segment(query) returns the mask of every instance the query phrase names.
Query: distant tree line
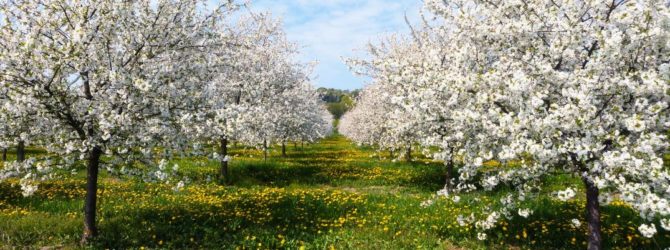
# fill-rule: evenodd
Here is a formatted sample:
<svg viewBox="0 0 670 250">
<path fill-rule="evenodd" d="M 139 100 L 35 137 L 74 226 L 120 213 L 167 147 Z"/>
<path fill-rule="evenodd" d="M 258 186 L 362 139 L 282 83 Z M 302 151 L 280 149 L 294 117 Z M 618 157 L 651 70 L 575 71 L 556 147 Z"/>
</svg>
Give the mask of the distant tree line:
<svg viewBox="0 0 670 250">
<path fill-rule="evenodd" d="M 329 88 L 320 88 L 317 90 L 322 101 L 326 102 L 327 108 L 329 112 L 333 115 L 335 119 L 339 119 L 340 117 L 354 106 L 355 100 L 358 96 L 360 92 L 360 89 L 352 90 L 344 90 Z"/>
</svg>

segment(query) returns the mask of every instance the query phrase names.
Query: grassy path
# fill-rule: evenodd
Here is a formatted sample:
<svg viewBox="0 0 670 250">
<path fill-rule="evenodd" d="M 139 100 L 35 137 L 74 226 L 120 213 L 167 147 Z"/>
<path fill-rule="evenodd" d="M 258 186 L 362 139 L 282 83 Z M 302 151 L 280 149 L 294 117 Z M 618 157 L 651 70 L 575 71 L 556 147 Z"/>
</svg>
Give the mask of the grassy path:
<svg viewBox="0 0 670 250">
<path fill-rule="evenodd" d="M 456 218 L 461 214 L 481 216 L 478 208 L 505 196 L 505 189 L 465 196 L 457 203 L 451 200 L 439 199 L 430 207 L 420 207 L 421 202 L 430 199 L 443 182 L 443 169 L 440 164 L 421 158 L 412 163 L 394 162 L 379 157 L 375 151 L 355 146 L 341 136 L 333 136 L 316 144 L 297 149 L 289 145 L 287 158 L 281 158 L 276 148 L 267 162 L 262 159 L 262 153 L 254 149 L 232 148 L 231 185 L 222 186 L 210 181 L 217 171 L 217 163 L 189 157 L 175 161 L 180 167 L 180 173 L 193 181 L 183 190 L 176 192 L 169 185 L 149 184 L 133 179 L 119 179 L 103 175 L 100 195 L 99 221 L 101 233 L 96 248 L 170 248 L 289 249 L 390 249 L 525 248 L 582 248 L 585 240 L 585 225 L 575 229 L 568 219 L 583 217 L 582 201 L 560 203 L 543 196 L 523 205 L 535 208 L 537 212 L 526 219 L 517 217 L 499 223 L 485 242 L 477 241 L 473 227 L 459 225 Z M 77 247 L 81 227 L 84 186 L 83 178 L 74 176 L 70 178 L 45 182 L 34 196 L 25 199 L 11 182 L 0 184 L 0 248 L 19 246 L 41 247 L 46 246 L 72 248 Z M 655 248 L 669 242 L 667 233 L 661 231 L 655 242 L 640 237 L 636 230 L 639 220 L 636 214 L 621 204 L 613 204 L 604 209 L 604 226 L 606 245 L 627 248 Z M 547 192 L 551 191 L 552 183 L 572 181 L 568 176 L 546 181 Z"/>
</svg>

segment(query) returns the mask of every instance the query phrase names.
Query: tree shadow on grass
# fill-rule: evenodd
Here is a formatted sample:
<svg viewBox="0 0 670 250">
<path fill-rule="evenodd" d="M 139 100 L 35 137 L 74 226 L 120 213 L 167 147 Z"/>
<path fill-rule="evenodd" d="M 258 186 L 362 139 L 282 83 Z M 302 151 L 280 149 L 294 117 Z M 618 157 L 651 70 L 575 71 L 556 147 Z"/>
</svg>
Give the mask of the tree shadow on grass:
<svg viewBox="0 0 670 250">
<path fill-rule="evenodd" d="M 146 207 L 132 207 L 122 211 L 113 212 L 103 215 L 106 219 L 101 225 L 101 235 L 96 243 L 96 247 L 116 249 L 122 249 L 142 246 L 152 248 L 185 248 L 230 249 L 240 246 L 251 248 L 297 248 L 300 241 L 311 242 L 323 231 L 353 226 L 350 222 L 339 224 L 340 218 L 346 218 L 357 210 L 362 210 L 362 204 L 354 197 L 344 198 L 325 191 L 315 193 L 282 191 L 268 192 L 259 189 L 258 193 L 248 193 L 238 196 L 239 199 L 228 199 L 208 205 L 201 203 L 171 203 L 167 205 L 156 204 Z M 258 245 L 262 241 L 264 245 Z"/>
<path fill-rule="evenodd" d="M 507 249 L 511 246 L 517 246 L 522 249 L 586 249 L 588 234 L 584 204 L 584 200 L 575 200 L 567 202 L 556 201 L 545 197 L 530 201 L 526 204 L 533 209 L 533 213 L 526 219 L 518 215 L 513 210 L 511 219 L 503 219 L 492 229 L 487 231 L 487 237 L 485 244 L 491 249 Z M 601 207 L 601 213 L 603 240 L 603 249 L 661 249 L 670 245 L 670 233 L 660 229 L 653 239 L 644 238 L 637 229 L 640 224 L 645 223 L 632 208 L 622 205 L 607 205 Z M 451 238 L 458 242 L 467 239 L 476 239 L 476 234 L 473 229 L 464 234 L 459 226 L 449 228 L 445 226 L 435 232 L 444 237 Z M 572 219 L 576 219 L 580 221 L 579 225 L 573 224 Z"/>
<path fill-rule="evenodd" d="M 358 161 L 346 162 L 335 159 L 331 162 L 321 159 L 313 159 L 299 158 L 294 160 L 283 162 L 274 161 L 262 162 L 236 162 L 231 167 L 231 177 L 229 185 L 244 187 L 253 186 L 262 186 L 283 187 L 295 184 L 300 185 L 327 185 L 336 186 L 346 183 L 358 182 L 362 185 L 384 185 L 409 187 L 427 191 L 436 191 L 445 185 L 444 168 L 437 164 L 426 165 L 422 163 L 398 165 L 381 164 L 374 162 L 362 162 Z"/>
<path fill-rule="evenodd" d="M 302 165 L 288 166 L 276 163 L 255 163 L 246 162 L 235 165 L 231 170 L 231 185 L 240 186 L 256 186 L 254 185 L 281 187 L 293 184 L 329 184 L 330 180 L 324 176 L 320 175 L 322 168 L 314 165 Z"/>
</svg>

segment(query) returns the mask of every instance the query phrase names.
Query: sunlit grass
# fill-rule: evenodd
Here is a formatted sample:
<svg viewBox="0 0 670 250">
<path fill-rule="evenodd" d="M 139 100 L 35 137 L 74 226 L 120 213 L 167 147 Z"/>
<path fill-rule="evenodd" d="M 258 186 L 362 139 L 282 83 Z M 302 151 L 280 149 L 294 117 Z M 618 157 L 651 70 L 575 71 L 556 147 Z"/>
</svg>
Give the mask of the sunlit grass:
<svg viewBox="0 0 670 250">
<path fill-rule="evenodd" d="M 436 190 L 443 186 L 445 168 L 424 158 L 412 163 L 390 162 L 387 153 L 380 154 L 368 148 L 358 148 L 340 136 L 334 136 L 319 143 L 296 149 L 289 143 L 289 156 L 282 159 L 278 148 L 271 149 L 270 158 L 265 162 L 262 152 L 255 149 L 237 147 L 232 149 L 231 178 L 229 185 L 218 185 L 215 180 L 219 163 L 204 159 L 188 158 L 175 160 L 180 166 L 180 174 L 190 177 L 194 181 L 180 192 L 175 192 L 170 185 L 143 183 L 133 179 L 125 180 L 103 175 L 99 196 L 99 222 L 101 234 L 94 246 L 102 248 L 160 248 L 297 249 L 301 247 L 320 249 L 339 248 L 353 249 L 452 248 L 557 248 L 568 249 L 583 248 L 586 241 L 586 225 L 576 228 L 569 222 L 573 217 L 584 221 L 583 196 L 571 202 L 559 202 L 549 197 L 550 192 L 564 188 L 566 184 L 579 186 L 579 180 L 569 175 L 558 175 L 543 181 L 545 195 L 528 200 L 524 206 L 534 208 L 535 212 L 527 219 L 517 216 L 501 221 L 484 242 L 476 240 L 473 226 L 460 226 L 456 219 L 459 214 L 480 216 L 482 207 L 495 203 L 508 192 L 504 189 L 463 195 L 459 203 L 439 198 L 433 206 L 422 208 L 419 203 L 432 197 Z M 82 223 L 84 180 L 79 175 L 67 179 L 44 182 L 33 197 L 22 197 L 15 180 L 0 184 L 0 247 L 77 247 Z M 623 204 L 616 203 L 603 207 L 603 227 L 606 248 L 637 249 L 652 249 L 670 244 L 667 232 L 661 230 L 654 240 L 641 237 L 636 229 L 641 222 L 637 214 Z"/>
</svg>

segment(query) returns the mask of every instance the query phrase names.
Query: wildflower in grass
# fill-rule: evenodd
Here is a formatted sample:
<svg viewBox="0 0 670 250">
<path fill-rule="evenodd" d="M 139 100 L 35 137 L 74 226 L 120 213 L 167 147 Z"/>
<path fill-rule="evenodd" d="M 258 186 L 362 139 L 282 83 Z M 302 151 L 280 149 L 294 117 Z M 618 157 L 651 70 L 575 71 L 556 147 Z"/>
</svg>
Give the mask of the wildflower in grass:
<svg viewBox="0 0 670 250">
<path fill-rule="evenodd" d="M 571 222 L 572 226 L 576 228 L 579 228 L 581 226 L 581 222 L 577 219 L 572 219 Z"/>
<path fill-rule="evenodd" d="M 478 228 L 483 230 L 487 230 L 493 228 L 500 217 L 500 215 L 499 213 L 494 211 L 495 212 L 492 212 L 487 216 L 485 220 L 481 220 L 476 222 L 475 225 Z"/>
<path fill-rule="evenodd" d="M 464 226 L 473 222 L 474 220 L 474 214 L 471 214 L 467 217 L 462 216 L 464 215 L 458 215 L 457 217 L 457 221 L 460 226 Z"/>
<path fill-rule="evenodd" d="M 20 183 L 23 197 L 27 197 L 30 196 L 37 191 L 38 187 L 37 185 L 33 185 L 30 181 L 24 180 L 22 179 Z"/>
<path fill-rule="evenodd" d="M 657 230 L 654 224 L 643 224 L 639 226 L 638 229 L 642 235 L 643 236 L 647 238 L 652 238 L 657 232 Z"/>
<path fill-rule="evenodd" d="M 443 189 L 442 189 L 438 191 L 437 190 L 437 195 L 440 196 L 444 196 L 446 199 L 449 195 L 449 193 L 447 189 L 445 188 Z"/>
<path fill-rule="evenodd" d="M 526 218 L 531 214 L 532 214 L 532 211 L 531 210 L 526 208 L 527 209 L 520 209 L 518 210 L 518 214 L 523 217 Z"/>
<path fill-rule="evenodd" d="M 424 208 L 428 207 L 434 204 L 435 202 L 434 200 L 430 199 L 428 200 L 424 200 L 426 201 L 421 202 L 420 206 Z"/>
<path fill-rule="evenodd" d="M 614 196 L 610 194 L 606 193 L 605 194 L 601 194 L 598 199 L 599 199 L 599 203 L 602 205 L 607 205 L 614 201 Z"/>
<path fill-rule="evenodd" d="M 661 219 L 660 222 L 662 228 L 666 231 L 670 231 L 670 219 L 664 218 L 666 219 Z"/>
<path fill-rule="evenodd" d="M 176 192 L 180 191 L 185 185 L 184 181 L 179 181 L 175 187 L 172 189 Z"/>
<path fill-rule="evenodd" d="M 496 176 L 489 176 L 482 181 L 482 185 L 485 190 L 491 190 L 499 184 L 499 178 Z"/>
<path fill-rule="evenodd" d="M 567 188 L 566 190 L 560 191 L 557 192 L 557 198 L 562 201 L 566 201 L 571 199 L 576 195 L 575 191 L 571 188 Z"/>
</svg>

